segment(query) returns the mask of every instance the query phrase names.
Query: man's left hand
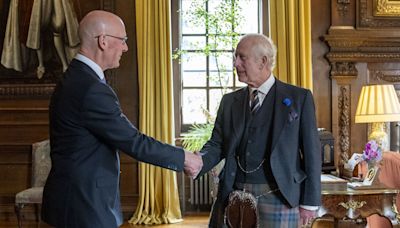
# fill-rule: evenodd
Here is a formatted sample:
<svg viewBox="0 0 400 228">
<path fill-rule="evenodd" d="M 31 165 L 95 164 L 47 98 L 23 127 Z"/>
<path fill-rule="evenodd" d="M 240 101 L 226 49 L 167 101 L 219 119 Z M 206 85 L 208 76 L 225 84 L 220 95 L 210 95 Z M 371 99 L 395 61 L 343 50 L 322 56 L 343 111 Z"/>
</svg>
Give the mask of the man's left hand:
<svg viewBox="0 0 400 228">
<path fill-rule="evenodd" d="M 300 221 L 303 226 L 307 225 L 311 225 L 311 224 L 316 216 L 317 214 L 317 210 L 307 210 L 301 207 L 299 207 Z"/>
</svg>

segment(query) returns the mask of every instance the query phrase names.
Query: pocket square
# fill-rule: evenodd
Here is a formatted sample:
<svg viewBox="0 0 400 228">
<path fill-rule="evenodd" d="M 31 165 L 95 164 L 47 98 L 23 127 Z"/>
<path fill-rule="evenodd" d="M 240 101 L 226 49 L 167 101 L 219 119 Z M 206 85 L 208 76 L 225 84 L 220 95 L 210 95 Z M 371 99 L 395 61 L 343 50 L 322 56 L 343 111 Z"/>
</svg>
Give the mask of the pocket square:
<svg viewBox="0 0 400 228">
<path fill-rule="evenodd" d="M 289 98 L 285 98 L 282 102 L 284 105 L 290 108 L 289 115 L 289 122 L 293 122 L 292 121 L 297 119 L 298 117 L 297 111 L 296 113 L 291 105 L 292 103 L 292 102 Z"/>
<path fill-rule="evenodd" d="M 298 118 L 298 114 L 293 110 L 292 109 L 289 113 L 289 122 L 293 122 L 292 121 L 297 119 Z"/>
</svg>

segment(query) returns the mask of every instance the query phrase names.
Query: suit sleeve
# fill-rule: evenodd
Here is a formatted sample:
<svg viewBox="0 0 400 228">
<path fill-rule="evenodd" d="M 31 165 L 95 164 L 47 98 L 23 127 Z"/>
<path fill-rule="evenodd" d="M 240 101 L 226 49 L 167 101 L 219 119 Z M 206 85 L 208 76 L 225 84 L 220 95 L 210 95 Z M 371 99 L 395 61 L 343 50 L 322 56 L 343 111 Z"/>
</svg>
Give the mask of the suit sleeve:
<svg viewBox="0 0 400 228">
<path fill-rule="evenodd" d="M 203 162 L 203 166 L 201 171 L 198 176 L 200 176 L 206 173 L 219 163 L 223 158 L 223 125 L 224 105 L 225 100 L 223 96 L 220 106 L 218 110 L 216 119 L 210 140 L 204 145 L 201 151 Z"/>
<path fill-rule="evenodd" d="M 97 136 L 101 142 L 114 149 L 119 149 L 126 153 L 137 160 L 177 171 L 183 171 L 184 155 L 183 149 L 179 148 L 163 143 L 141 133 L 138 130 L 126 117 L 121 110 L 119 102 L 115 94 L 107 85 L 101 84 L 94 84 L 88 91 L 83 103 L 82 112 L 82 118 L 86 128 L 93 134 Z"/>
<path fill-rule="evenodd" d="M 312 95 L 310 91 L 307 92 L 305 99 L 302 110 L 300 126 L 300 148 L 303 154 L 304 169 L 307 176 L 305 180 L 301 195 L 300 204 L 304 205 L 317 206 L 321 205 L 321 160 L 320 143 L 316 124 L 315 109 Z"/>
</svg>

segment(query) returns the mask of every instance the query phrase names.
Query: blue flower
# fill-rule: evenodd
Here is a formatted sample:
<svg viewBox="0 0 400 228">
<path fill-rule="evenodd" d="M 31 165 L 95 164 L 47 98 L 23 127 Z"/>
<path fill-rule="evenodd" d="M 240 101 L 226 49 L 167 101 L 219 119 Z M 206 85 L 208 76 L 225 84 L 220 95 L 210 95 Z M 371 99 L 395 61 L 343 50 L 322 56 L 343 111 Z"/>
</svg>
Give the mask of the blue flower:
<svg viewBox="0 0 400 228">
<path fill-rule="evenodd" d="M 284 106 L 290 107 L 292 103 L 292 102 L 289 98 L 285 98 L 282 102 L 284 104 L 286 105 Z"/>
</svg>

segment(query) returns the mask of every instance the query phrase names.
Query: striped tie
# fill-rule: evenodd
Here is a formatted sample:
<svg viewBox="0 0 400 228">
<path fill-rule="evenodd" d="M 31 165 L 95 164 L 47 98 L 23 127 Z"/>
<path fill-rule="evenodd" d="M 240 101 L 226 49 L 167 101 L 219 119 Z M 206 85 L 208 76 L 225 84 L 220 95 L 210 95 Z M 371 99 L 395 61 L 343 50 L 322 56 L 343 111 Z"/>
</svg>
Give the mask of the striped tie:
<svg viewBox="0 0 400 228">
<path fill-rule="evenodd" d="M 255 114 L 258 110 L 260 108 L 260 104 L 258 94 L 258 90 L 254 90 L 252 93 L 251 105 L 250 109 L 252 114 Z"/>
</svg>

